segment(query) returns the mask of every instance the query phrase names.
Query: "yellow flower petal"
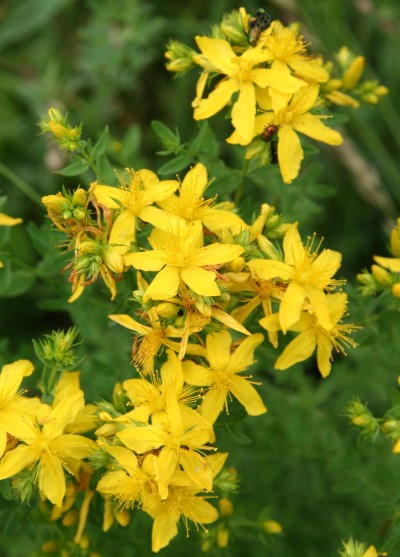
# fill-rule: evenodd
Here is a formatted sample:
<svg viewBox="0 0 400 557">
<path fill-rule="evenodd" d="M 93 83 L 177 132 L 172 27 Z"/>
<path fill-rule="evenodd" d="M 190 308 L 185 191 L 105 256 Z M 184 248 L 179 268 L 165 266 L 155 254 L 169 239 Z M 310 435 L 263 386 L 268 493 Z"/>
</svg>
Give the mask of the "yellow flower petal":
<svg viewBox="0 0 400 557">
<path fill-rule="evenodd" d="M 300 318 L 302 306 L 306 295 L 306 291 L 304 287 L 298 283 L 292 281 L 289 285 L 285 293 L 282 298 L 279 313 L 280 324 L 283 332 L 286 333 L 290 326 L 297 322 Z"/>
<path fill-rule="evenodd" d="M 316 60 L 308 60 L 298 55 L 291 56 L 287 60 L 288 65 L 294 70 L 296 74 L 321 83 L 323 82 L 327 82 L 329 78 L 329 74 L 325 68 Z"/>
<path fill-rule="evenodd" d="M 380 265 L 386 269 L 390 270 L 392 272 L 396 273 L 400 273 L 400 258 L 389 258 L 378 256 L 374 256 L 374 260 Z"/>
<path fill-rule="evenodd" d="M 277 360 L 274 367 L 279 370 L 284 370 L 294 365 L 299 362 L 303 361 L 310 357 L 314 351 L 317 345 L 316 333 L 312 329 L 308 329 L 297 335 L 295 339 L 290 342 Z"/>
<path fill-rule="evenodd" d="M 222 73 L 229 75 L 237 72 L 237 65 L 233 62 L 238 58 L 227 40 L 221 39 L 196 36 L 195 39 L 198 46 L 204 55 L 212 64 L 216 68 Z"/>
<path fill-rule="evenodd" d="M 177 294 L 180 282 L 179 273 L 179 269 L 180 268 L 168 265 L 158 273 L 149 286 L 146 291 L 143 298 L 145 304 L 149 299 L 158 300 L 164 300 L 172 298 Z"/>
<path fill-rule="evenodd" d="M 209 333 L 206 338 L 207 358 L 212 369 L 217 370 L 224 370 L 228 364 L 231 355 L 230 350 L 232 342 L 232 338 L 228 331 Z"/>
<path fill-rule="evenodd" d="M 309 85 L 309 86 L 302 88 L 295 93 L 290 104 L 290 110 L 294 113 L 294 117 L 297 116 L 297 117 L 309 111 L 316 103 L 318 97 L 319 91 L 319 85 Z"/>
<path fill-rule="evenodd" d="M 182 449 L 179 454 L 179 463 L 190 479 L 194 484 L 200 488 L 208 491 L 212 491 L 213 480 L 212 470 L 204 457 L 194 451 L 190 450 Z"/>
<path fill-rule="evenodd" d="M 39 476 L 39 489 L 52 503 L 58 507 L 62 505 L 62 500 L 65 494 L 66 485 L 64 472 L 60 461 L 51 454 L 49 453 L 43 453 L 40 463 Z"/>
<path fill-rule="evenodd" d="M 127 266 L 132 265 L 134 268 L 146 271 L 158 271 L 164 266 L 165 262 L 165 254 L 160 250 L 147 250 L 149 251 L 130 253 L 124 255 L 124 264 Z"/>
<path fill-rule="evenodd" d="M 267 410 L 260 396 L 253 386 L 245 379 L 236 375 L 235 377 L 231 379 L 230 386 L 230 391 L 244 407 L 250 416 L 257 416 L 266 412 Z"/>
<path fill-rule="evenodd" d="M 248 266 L 253 276 L 254 276 L 263 280 L 267 280 L 279 277 L 283 280 L 289 280 L 293 274 L 293 270 L 291 266 L 286 263 L 279 261 L 259 259 L 255 259 L 248 262 Z"/>
<path fill-rule="evenodd" d="M 7 215 L 3 213 L 0 213 L 0 226 L 13 226 L 21 223 L 24 220 L 21 218 L 14 218 Z"/>
<path fill-rule="evenodd" d="M 29 446 L 23 445 L 19 445 L 14 449 L 6 453 L 0 463 L 0 480 L 8 478 L 17 474 L 24 469 L 30 467 L 38 460 L 40 453 Z"/>
<path fill-rule="evenodd" d="M 324 125 L 318 117 L 311 114 L 305 114 L 293 121 L 293 128 L 297 131 L 314 139 L 331 145 L 339 145 L 343 143 L 343 138 L 340 133 Z"/>
<path fill-rule="evenodd" d="M 254 350 L 263 342 L 264 338 L 263 334 L 257 333 L 249 336 L 242 341 L 232 355 L 231 355 L 227 369 L 233 373 L 236 373 L 247 368 L 254 363 Z"/>
<path fill-rule="evenodd" d="M 206 270 L 199 267 L 191 266 L 181 268 L 180 272 L 181 280 L 192 290 L 196 293 L 202 296 L 219 296 L 220 291 L 215 281 L 217 276 L 211 271 Z"/>
<path fill-rule="evenodd" d="M 327 341 L 326 337 L 323 337 L 319 343 L 318 341 L 317 350 L 317 362 L 318 368 L 321 374 L 325 379 L 330 373 L 332 365 L 331 362 L 332 351 L 333 347 L 331 343 Z"/>
<path fill-rule="evenodd" d="M 197 250 L 186 258 L 186 264 L 200 267 L 210 265 L 217 265 L 231 261 L 242 254 L 244 252 L 244 248 L 238 245 L 223 244 L 215 243 Z"/>
<path fill-rule="evenodd" d="M 301 265 L 305 258 L 306 254 L 300 235 L 298 231 L 297 222 L 288 229 L 284 237 L 283 244 L 283 248 L 285 256 L 285 262 L 290 265 L 296 266 Z"/>
<path fill-rule="evenodd" d="M 315 312 L 319 322 L 321 326 L 325 329 L 329 331 L 333 328 L 333 324 L 330 317 L 330 311 L 328 303 L 326 294 L 320 289 L 313 287 L 309 287 L 307 291 L 307 295 L 310 302 Z"/>
<path fill-rule="evenodd" d="M 207 171 L 206 167 L 202 163 L 198 163 L 187 172 L 182 182 L 180 190 L 180 196 L 186 199 L 194 200 L 196 199 L 200 200 L 208 184 L 208 180 Z"/>
<path fill-rule="evenodd" d="M 79 412 L 84 406 L 84 398 L 83 391 L 80 390 L 62 400 L 54 407 L 50 413 L 44 420 L 44 424 L 42 430 L 42 435 L 46 438 L 50 440 L 54 439 L 63 433 L 65 426 L 73 421 Z"/>
<path fill-rule="evenodd" d="M 219 388 L 212 388 L 203 396 L 203 400 L 200 408 L 201 414 L 206 419 L 212 424 L 214 423 L 223 409 L 226 402 L 226 398 L 228 393 L 228 386 L 226 390 Z"/>
<path fill-rule="evenodd" d="M 108 315 L 108 317 L 112 320 L 121 325 L 141 335 L 145 335 L 149 333 L 149 328 L 139 323 L 132 318 L 128 315 L 124 314 Z"/>
<path fill-rule="evenodd" d="M 136 220 L 134 215 L 132 215 L 130 211 L 122 211 L 121 213 L 116 219 L 112 227 L 109 240 L 109 244 L 113 246 L 120 254 L 125 254 L 129 249 L 132 242 L 135 242 L 136 230 Z"/>
<path fill-rule="evenodd" d="M 254 123 L 255 121 L 256 105 L 254 85 L 248 81 L 244 81 L 241 86 L 238 99 L 234 104 L 231 115 L 233 125 L 243 140 L 245 144 L 250 143 L 253 136 Z"/>
<path fill-rule="evenodd" d="M 152 530 L 152 552 L 159 552 L 162 548 L 166 547 L 169 543 L 178 533 L 177 523 L 179 519 L 180 515 L 179 511 L 176 509 L 167 509 L 169 510 L 155 517 Z"/>
<path fill-rule="evenodd" d="M 212 91 L 206 99 L 202 99 L 194 111 L 194 119 L 197 120 L 207 119 L 220 111 L 223 107 L 227 105 L 234 93 L 239 90 L 239 85 L 236 79 L 224 79 L 216 85 L 215 89 Z"/>
<path fill-rule="evenodd" d="M 252 81 L 257 85 L 262 88 L 267 86 L 282 93 L 289 94 L 296 93 L 300 88 L 304 88 L 306 84 L 305 82 L 291 75 L 287 72 L 280 71 L 273 69 L 255 69 L 251 71 Z"/>
<path fill-rule="evenodd" d="M 161 447 L 166 443 L 167 433 L 164 432 L 162 427 L 158 426 L 148 426 L 144 427 L 135 427 L 127 428 L 117 433 L 117 435 L 126 446 L 131 449 L 140 454 Z"/>
<path fill-rule="evenodd" d="M 159 492 L 162 499 L 166 499 L 168 496 L 168 485 L 171 478 L 176 469 L 178 460 L 178 453 L 176 449 L 171 447 L 163 447 L 158 457 L 154 460 L 156 475 L 156 479 L 158 483 Z"/>
<path fill-rule="evenodd" d="M 278 130 L 278 160 L 284 183 L 291 183 L 298 175 L 301 163 L 304 156 L 300 141 L 296 133 L 290 125 L 281 125 Z"/>
</svg>

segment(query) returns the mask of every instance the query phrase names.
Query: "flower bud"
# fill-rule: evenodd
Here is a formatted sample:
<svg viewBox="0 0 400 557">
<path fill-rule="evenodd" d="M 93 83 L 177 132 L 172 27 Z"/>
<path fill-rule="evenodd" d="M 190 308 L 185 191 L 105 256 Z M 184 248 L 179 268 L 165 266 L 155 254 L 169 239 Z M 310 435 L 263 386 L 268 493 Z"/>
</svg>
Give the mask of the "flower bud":
<svg viewBox="0 0 400 557">
<path fill-rule="evenodd" d="M 394 227 L 391 232 L 390 241 L 390 246 L 392 254 L 396 257 L 400 257 L 400 219 L 397 219 L 397 223 Z"/>
<path fill-rule="evenodd" d="M 224 15 L 220 26 L 222 33 L 232 42 L 246 45 L 248 44 L 247 35 L 245 31 L 244 25 L 244 21 L 241 13 L 237 10 L 233 10 L 233 11 L 229 13 Z"/>
<path fill-rule="evenodd" d="M 391 286 L 393 283 L 393 278 L 390 272 L 378 265 L 372 265 L 371 267 L 371 271 L 373 276 L 377 282 L 383 286 Z"/>
<path fill-rule="evenodd" d="M 77 207 L 72 211 L 72 215 L 75 220 L 80 221 L 84 219 L 86 215 L 86 211 L 82 208 L 81 207 Z"/>
<path fill-rule="evenodd" d="M 216 539 L 218 547 L 221 548 L 225 548 L 228 546 L 229 540 L 229 531 L 226 527 L 222 526 L 220 526 L 217 531 Z"/>
<path fill-rule="evenodd" d="M 264 531 L 270 534 L 279 534 L 283 532 L 283 528 L 282 527 L 277 521 L 271 520 L 266 520 L 262 522 L 262 527 Z"/>
<path fill-rule="evenodd" d="M 51 107 L 48 111 L 49 120 L 54 122 L 63 124 L 65 122 L 65 118 L 59 110 L 53 107 Z"/>
<path fill-rule="evenodd" d="M 69 132 L 68 128 L 52 120 L 48 121 L 49 130 L 53 135 L 55 137 L 60 140 L 61 140 L 68 137 L 69 136 Z"/>
<path fill-rule="evenodd" d="M 396 298 L 400 298 L 400 282 L 396 282 L 392 287 L 392 293 Z"/>
<path fill-rule="evenodd" d="M 83 188 L 79 188 L 74 191 L 72 198 L 72 204 L 75 206 L 84 207 L 86 206 L 87 198 L 87 193 Z"/>
<path fill-rule="evenodd" d="M 70 207 L 70 202 L 59 192 L 55 195 L 49 195 L 42 197 L 42 202 L 46 207 L 50 211 L 57 214 L 61 214 Z"/>
<path fill-rule="evenodd" d="M 221 517 L 228 517 L 232 515 L 234 510 L 234 506 L 230 500 L 224 497 L 223 497 L 218 500 L 218 502 L 219 512 Z"/>
<path fill-rule="evenodd" d="M 181 73 L 185 72 L 194 66 L 193 56 L 197 53 L 194 50 L 184 44 L 174 40 L 170 40 L 167 45 L 167 51 L 164 56 L 169 60 L 166 65 L 167 70 L 172 72 Z"/>
<path fill-rule="evenodd" d="M 227 267 L 230 271 L 234 272 L 238 272 L 242 271 L 245 265 L 245 260 L 241 257 L 237 257 L 227 265 Z"/>
<path fill-rule="evenodd" d="M 282 260 L 282 256 L 272 242 L 264 236 L 262 235 L 261 235 L 257 237 L 257 240 L 260 250 L 267 255 L 270 259 L 277 260 Z"/>
<path fill-rule="evenodd" d="M 63 518 L 62 523 L 64 526 L 71 526 L 77 523 L 78 519 L 78 512 L 75 510 L 71 510 L 65 514 Z"/>
<path fill-rule="evenodd" d="M 360 79 L 364 71 L 365 63 L 365 58 L 362 56 L 357 56 L 353 61 L 343 75 L 343 88 L 348 89 L 353 89 Z"/>
<path fill-rule="evenodd" d="M 177 305 L 170 302 L 163 302 L 156 306 L 155 309 L 158 315 L 163 318 L 171 318 L 177 315 L 179 308 Z"/>
<path fill-rule="evenodd" d="M 108 245 L 103 248 L 103 259 L 107 267 L 113 272 L 117 274 L 121 274 L 124 270 L 124 265 L 122 255 L 118 252 L 116 248 L 110 245 Z"/>
</svg>

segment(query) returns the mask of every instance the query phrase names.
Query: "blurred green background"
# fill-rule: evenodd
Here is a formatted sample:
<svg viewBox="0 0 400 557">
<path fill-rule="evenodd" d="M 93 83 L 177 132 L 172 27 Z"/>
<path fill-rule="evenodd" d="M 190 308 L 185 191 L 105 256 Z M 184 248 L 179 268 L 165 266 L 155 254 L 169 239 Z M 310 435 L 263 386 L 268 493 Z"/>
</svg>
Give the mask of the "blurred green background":
<svg viewBox="0 0 400 557">
<path fill-rule="evenodd" d="M 49 138 L 39 135 L 38 121 L 51 105 L 69 113 L 71 123 L 83 122 L 83 136 L 96 138 L 108 124 L 112 139 L 108 154 L 112 165 L 157 170 L 166 160 L 154 153 L 161 147 L 149 123 L 158 119 L 172 128 L 178 126 L 182 139 L 189 140 L 196 132 L 191 106 L 197 75 L 193 72 L 175 80 L 163 67 L 166 42 L 173 37 L 194 47 L 194 35 L 208 33 L 211 25 L 220 21 L 223 13 L 243 5 L 251 12 L 262 6 L 284 22 L 298 21 L 313 50 L 329 58 L 344 44 L 367 59 L 367 76 L 389 86 L 390 94 L 376 107 L 362 107 L 355 111 L 341 110 L 350 120 L 343 127 L 345 142 L 341 149 L 323 149 L 319 157 L 303 170 L 316 173 L 320 184 L 325 184 L 329 197 L 309 191 L 302 179 L 280 192 L 247 183 L 246 196 L 254 207 L 263 202 L 273 203 L 291 220 L 298 220 L 304 233 L 315 231 L 324 238 L 324 246 L 343 252 L 342 276 L 354 283 L 355 274 L 371 263 L 373 254 L 386 254 L 387 235 L 394 218 L 400 214 L 400 124 L 399 99 L 400 3 L 396 0 L 280 0 L 256 3 L 250 2 L 188 0 L 184 3 L 125 0 L 3 0 L 0 6 L 0 195 L 8 198 L 2 211 L 25 220 L 22 226 L 0 231 L 22 261 L 13 277 L 0 270 L 0 360 L 2 364 L 18 358 L 35 359 L 30 339 L 76 322 L 84 342 L 83 384 L 89 398 L 109 397 L 112 382 L 129 376 L 130 334 L 107 324 L 107 312 L 119 313 L 103 291 L 102 297 L 87 297 L 70 306 L 65 302 L 70 290 L 60 271 L 67 261 L 53 251 L 54 237 L 39 198 L 65 187 L 74 188 L 80 181 L 56 174 L 66 161 Z M 379 306 L 353 296 L 352 320 L 365 326 L 357 339 L 361 346 L 336 365 L 330 378 L 321 382 L 313 366 L 300 366 L 279 374 L 272 371 L 274 355 L 266 350 L 258 355 L 258 368 L 264 375 L 263 396 L 270 412 L 263 418 L 244 420 L 236 437 L 221 432 L 221 450 L 227 448 L 243 482 L 234 504 L 255 518 L 266 506 L 283 526 L 285 535 L 266 549 L 271 557 L 316 557 L 334 555 L 342 540 L 352 535 L 370 543 L 388 543 L 393 555 L 400 554 L 400 527 L 394 518 L 399 507 L 400 463 L 386 442 L 359 446 L 342 412 L 347 402 L 355 396 L 368 401 L 378 413 L 389 405 L 389 390 L 399 373 L 400 319 L 397 306 L 383 315 Z M 20 514 L 17 522 L 9 522 L 0 544 L 1 557 L 25 557 L 47 537 L 32 517 Z M 266 550 L 256 536 L 242 527 L 225 554 L 255 556 Z M 140 523 L 102 540 L 110 556 L 115 538 L 120 541 L 121 555 L 129 555 L 130 540 L 143 528 Z M 186 541 L 184 534 L 161 554 L 169 555 L 201 554 L 196 536 Z M 216 117 L 210 123 L 223 140 L 224 122 Z M 150 555 L 148 536 L 141 548 L 141 555 Z M 235 164 L 224 144 L 221 157 Z"/>
</svg>

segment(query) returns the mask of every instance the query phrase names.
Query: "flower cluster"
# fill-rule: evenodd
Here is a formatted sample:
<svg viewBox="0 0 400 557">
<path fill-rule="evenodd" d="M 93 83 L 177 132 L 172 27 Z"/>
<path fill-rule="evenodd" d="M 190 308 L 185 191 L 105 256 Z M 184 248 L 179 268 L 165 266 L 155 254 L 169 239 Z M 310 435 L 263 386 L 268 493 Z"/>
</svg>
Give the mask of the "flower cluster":
<svg viewBox="0 0 400 557">
<path fill-rule="evenodd" d="M 168 60 L 167 69 L 180 74 L 197 65 L 203 70 L 197 84 L 196 97 L 192 102 L 195 120 L 208 119 L 229 105 L 231 121 L 234 131 L 228 139 L 228 143 L 247 146 L 246 159 L 259 159 L 262 164 L 278 162 L 284 183 L 291 183 L 298 175 L 304 154 L 298 133 L 331 145 L 340 145 L 343 140 L 341 134 L 326 126 L 322 121 L 329 117 L 320 111 L 328 103 L 357 107 L 359 103 L 348 92 L 354 93 L 367 102 L 376 103 L 380 97 L 387 93 L 387 89 L 376 82 L 366 81 L 359 85 L 364 67 L 364 57 L 355 57 L 344 47 L 337 56 L 341 78 L 333 77 L 334 67 L 332 63 L 324 63 L 322 57 L 311 56 L 307 51 L 308 45 L 298 31 L 298 25 L 285 26 L 279 21 L 272 18 L 265 9 L 258 9 L 252 17 L 244 8 L 226 15 L 219 27 L 213 28 L 211 37 L 196 36 L 199 53 L 176 41 L 170 41 L 166 55 Z M 212 80 L 217 81 L 207 97 L 203 97 L 206 87 Z"/>
<path fill-rule="evenodd" d="M 245 371 L 255 362 L 254 351 L 265 341 L 261 330 L 266 329 L 271 347 L 277 349 L 280 333 L 301 333 L 288 344 L 276 362 L 276 369 L 284 369 L 311 356 L 316 349 L 318 366 L 323 377 L 330 373 L 332 349 L 353 344 L 347 335 L 355 327 L 340 324 L 346 309 L 346 294 L 334 291 L 342 282 L 334 279 L 342 258 L 337 251 L 313 249 L 314 238 L 303 245 L 296 224 L 287 223 L 266 203 L 250 225 L 239 217 L 232 203 L 220 203 L 204 196 L 209 182 L 205 166 L 198 162 L 181 180 L 160 180 L 151 170 L 127 171 L 119 179 L 119 187 L 93 182 L 88 192 L 79 186 L 72 194 L 66 190 L 43 198 L 51 222 L 68 237 L 64 246 L 73 253 L 71 272 L 72 294 L 69 301 L 73 302 L 101 275 L 114 300 L 118 293 L 117 285 L 129 275 L 137 282 L 130 305 L 135 315 L 113 313 L 109 319 L 135 333 L 131 357 L 139 375 L 116 385 L 112 402 L 85 405 L 77 371 L 68 371 L 77 362 L 73 352 L 77 330 L 52 333 L 34 347 L 44 367 L 39 387 L 44 395 L 41 399 L 18 394 L 23 377 L 32 373 L 33 365 L 23 360 L 4 367 L 1 377 L 2 417 L 0 479 L 12 478 L 20 497 L 27 500 L 36 481 L 41 495 L 55 506 L 51 518 L 67 520 L 72 507 L 80 504 L 76 543 L 84 543 L 84 529 L 93 496 L 104 498 L 104 531 L 115 521 L 126 526 L 132 508 L 138 508 L 153 518 L 153 552 L 165 547 L 177 533 L 179 519 L 209 525 L 218 519 L 218 509 L 206 499 L 217 495 L 219 476 L 228 455 L 217 451 L 214 425 L 222 413 L 228 413 L 234 398 L 250 416 L 259 416 L 267 411 L 257 388 L 258 382 Z M 227 525 L 226 520 L 213 530 L 217 545 L 225 544 Z M 273 520 L 259 527 L 272 534 L 281 528 Z M 84 491 L 84 498 L 77 499 L 77 492 Z"/>
</svg>

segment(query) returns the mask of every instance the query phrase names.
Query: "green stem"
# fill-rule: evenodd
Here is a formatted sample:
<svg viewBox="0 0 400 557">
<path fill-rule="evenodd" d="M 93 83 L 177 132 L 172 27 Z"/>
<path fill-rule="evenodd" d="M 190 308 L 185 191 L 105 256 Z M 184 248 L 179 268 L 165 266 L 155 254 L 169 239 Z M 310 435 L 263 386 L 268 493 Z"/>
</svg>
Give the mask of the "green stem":
<svg viewBox="0 0 400 557">
<path fill-rule="evenodd" d="M 28 197 L 43 210 L 43 206 L 40 195 L 38 195 L 31 185 L 24 180 L 18 176 L 11 170 L 2 163 L 0 161 L 0 175 L 4 176 L 8 180 Z"/>
<path fill-rule="evenodd" d="M 84 158 L 94 173 L 96 178 L 101 182 L 105 182 L 97 166 L 85 149 L 82 153 L 83 158 Z"/>
<path fill-rule="evenodd" d="M 242 198 L 244 191 L 245 178 L 246 178 L 249 163 L 249 159 L 245 159 L 244 162 L 241 175 L 241 181 L 236 191 L 234 201 L 237 206 L 240 202 Z"/>
</svg>

